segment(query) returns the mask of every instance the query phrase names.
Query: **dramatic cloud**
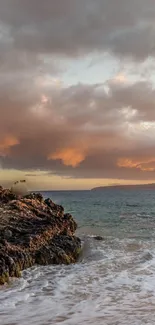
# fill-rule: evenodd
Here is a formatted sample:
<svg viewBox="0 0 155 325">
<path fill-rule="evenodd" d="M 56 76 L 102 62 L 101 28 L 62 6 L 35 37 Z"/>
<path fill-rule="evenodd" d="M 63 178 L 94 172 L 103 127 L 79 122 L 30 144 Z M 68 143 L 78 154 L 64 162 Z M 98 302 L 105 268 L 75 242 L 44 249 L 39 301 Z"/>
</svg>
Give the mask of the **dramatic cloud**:
<svg viewBox="0 0 155 325">
<path fill-rule="evenodd" d="M 4 153 L 8 153 L 9 148 L 18 144 L 19 144 L 18 139 L 13 136 L 10 136 L 8 135 L 2 139 L 0 143 L 0 153 L 2 156 L 6 154 Z"/>
<path fill-rule="evenodd" d="M 155 146 L 154 142 L 155 130 L 155 114 L 153 108 L 153 104 L 155 100 L 155 91 L 153 85 L 143 82 L 135 82 L 134 84 L 127 82 L 119 82 L 117 78 L 105 84 L 87 85 L 80 84 L 76 86 L 64 87 L 45 88 L 46 92 L 41 95 L 41 88 L 35 88 L 35 83 L 29 91 L 29 84 L 26 83 L 22 85 L 24 92 L 20 93 L 18 84 L 11 84 L 7 97 L 3 97 L 4 89 L 0 95 L 1 99 L 1 114 L 0 127 L 2 140 L 0 145 L 3 167 L 8 168 L 39 170 L 47 170 L 51 173 L 73 177 L 92 178 L 99 178 L 148 179 L 153 177 L 152 173 L 155 169 Z"/>
<path fill-rule="evenodd" d="M 101 178 L 141 180 L 150 180 L 154 178 L 155 164 L 155 92 L 154 77 L 146 78 L 155 68 L 153 62 L 155 54 L 155 29 L 154 25 L 155 11 L 155 0 L 129 0 L 36 0 L 30 1 L 24 0 L 0 0 L 0 131 L 0 162 L 3 169 L 26 171 L 26 175 L 39 175 L 35 172 L 63 176 L 70 178 Z M 108 80 L 98 83 L 92 82 L 85 84 L 81 78 L 81 83 L 72 85 L 67 82 L 63 74 L 74 60 L 78 58 L 81 60 L 99 55 L 108 54 L 116 63 L 116 67 L 120 61 L 124 69 Z M 106 75 L 111 65 L 105 64 Z M 124 74 L 125 69 L 133 74 Z"/>
<path fill-rule="evenodd" d="M 67 166 L 77 167 L 81 162 L 85 160 L 86 154 L 81 150 L 83 149 L 69 148 L 65 148 L 55 153 L 48 156 L 48 159 L 51 160 L 62 160 L 63 164 Z"/>
<path fill-rule="evenodd" d="M 155 4 L 154 0 L 96 0 L 56 0 L 35 0 L 31 1 L 23 0 L 1 0 L 0 5 L 0 19 L 2 23 L 2 38 L 4 48 L 11 44 L 22 51 L 47 54 L 55 53 L 64 54 L 72 56 L 95 51 L 109 51 L 119 55 L 140 59 L 144 59 L 155 54 L 155 30 L 154 26 L 155 8 Z"/>
</svg>

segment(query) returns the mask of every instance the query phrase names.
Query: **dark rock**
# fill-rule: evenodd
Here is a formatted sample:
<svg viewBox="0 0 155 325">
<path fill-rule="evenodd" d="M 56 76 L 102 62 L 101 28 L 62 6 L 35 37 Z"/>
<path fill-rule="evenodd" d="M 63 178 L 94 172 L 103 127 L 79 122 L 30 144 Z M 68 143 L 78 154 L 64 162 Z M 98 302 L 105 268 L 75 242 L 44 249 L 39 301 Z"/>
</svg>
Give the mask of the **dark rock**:
<svg viewBox="0 0 155 325">
<path fill-rule="evenodd" d="M 64 212 L 64 208 L 62 206 L 55 204 L 52 200 L 48 198 L 48 199 L 45 200 L 45 204 L 52 210 L 56 211 L 57 212 L 57 216 L 61 215 L 62 216 Z"/>
<path fill-rule="evenodd" d="M 77 225 L 73 218 L 70 214 L 64 214 L 64 210 L 62 206 L 56 205 L 52 200 L 48 199 L 44 200 L 42 195 L 39 193 L 32 193 L 22 197 L 18 197 L 8 190 L 0 187 L 0 284 L 3 284 L 9 281 L 9 277 L 20 277 L 21 271 L 34 265 L 35 264 L 45 265 L 52 264 L 63 264 L 75 263 L 77 260 L 81 250 L 81 243 L 80 239 L 74 236 Z"/>
<path fill-rule="evenodd" d="M 24 196 L 24 198 L 31 200 L 37 200 L 41 202 L 45 201 L 44 200 L 42 194 L 38 193 L 31 193 Z"/>
<path fill-rule="evenodd" d="M 6 228 L 4 231 L 4 236 L 7 240 L 8 239 L 12 237 L 12 231 Z"/>
<path fill-rule="evenodd" d="M 94 238 L 94 239 L 99 241 L 103 241 L 105 239 L 101 236 L 96 236 L 92 238 Z"/>
</svg>

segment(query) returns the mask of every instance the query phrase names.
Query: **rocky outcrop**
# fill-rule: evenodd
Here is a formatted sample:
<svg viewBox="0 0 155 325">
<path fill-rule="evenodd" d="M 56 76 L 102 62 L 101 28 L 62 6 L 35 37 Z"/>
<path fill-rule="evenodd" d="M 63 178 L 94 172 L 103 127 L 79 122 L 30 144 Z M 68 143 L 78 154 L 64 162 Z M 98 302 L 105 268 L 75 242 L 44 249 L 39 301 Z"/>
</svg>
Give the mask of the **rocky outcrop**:
<svg viewBox="0 0 155 325">
<path fill-rule="evenodd" d="M 19 197 L 7 189 L 0 188 L 0 284 L 8 282 L 10 277 L 20 277 L 21 271 L 34 265 L 35 264 L 41 265 L 56 264 L 68 264 L 76 262 L 81 249 L 81 244 L 80 239 L 74 236 L 75 231 L 77 227 L 76 223 L 70 214 L 65 214 L 63 207 L 55 204 L 52 200 L 48 199 L 44 200 L 42 194 L 30 194 L 23 197 Z"/>
</svg>

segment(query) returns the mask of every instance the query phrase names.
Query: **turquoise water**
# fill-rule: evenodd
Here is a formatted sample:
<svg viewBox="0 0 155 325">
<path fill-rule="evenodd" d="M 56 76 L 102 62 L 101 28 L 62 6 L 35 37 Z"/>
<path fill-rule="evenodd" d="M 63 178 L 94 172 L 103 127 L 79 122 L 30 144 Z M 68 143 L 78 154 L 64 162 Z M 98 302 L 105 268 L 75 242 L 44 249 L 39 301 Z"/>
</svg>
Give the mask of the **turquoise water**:
<svg viewBox="0 0 155 325">
<path fill-rule="evenodd" d="M 56 202 L 63 205 L 66 211 L 71 213 L 77 221 L 78 227 L 82 231 L 89 233 L 100 234 L 108 236 L 113 236 L 117 238 L 132 237 L 141 237 L 154 238 L 155 220 L 155 191 L 151 190 L 127 190 L 109 189 L 111 188 L 100 191 L 68 191 L 44 193 L 45 196 L 49 196 Z"/>
<path fill-rule="evenodd" d="M 21 279 L 15 280 L 8 286 L 3 287 L 0 291 L 0 325 L 49 325 L 53 324 L 72 325 L 154 325 L 155 321 L 155 192 L 151 190 L 118 190 L 110 188 L 100 192 L 87 191 L 63 192 L 49 192 L 43 193 L 45 197 L 51 197 L 55 202 L 64 206 L 66 211 L 72 213 L 78 224 L 77 234 L 82 238 L 83 251 L 77 264 L 68 266 L 55 266 L 37 267 L 24 271 Z M 97 241 L 93 238 L 96 234 L 103 236 L 103 241 Z"/>
</svg>

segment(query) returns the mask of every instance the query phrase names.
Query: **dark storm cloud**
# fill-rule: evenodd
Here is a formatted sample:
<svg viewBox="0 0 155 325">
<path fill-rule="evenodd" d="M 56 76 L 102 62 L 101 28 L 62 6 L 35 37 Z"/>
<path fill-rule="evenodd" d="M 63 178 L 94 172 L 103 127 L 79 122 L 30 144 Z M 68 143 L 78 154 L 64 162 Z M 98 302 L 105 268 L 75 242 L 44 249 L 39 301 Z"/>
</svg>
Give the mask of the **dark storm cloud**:
<svg viewBox="0 0 155 325">
<path fill-rule="evenodd" d="M 15 47 L 19 49 L 36 53 L 58 53 L 72 56 L 95 51 L 109 51 L 122 56 L 132 57 L 138 59 L 143 59 L 155 53 L 155 30 L 154 26 L 155 8 L 155 4 L 154 0 L 96 0 L 56 0 L 35 0 L 31 1 L 23 0 L 0 0 L 0 20 L 3 25 L 3 38 L 7 37 L 9 43 L 13 43 Z"/>
</svg>

